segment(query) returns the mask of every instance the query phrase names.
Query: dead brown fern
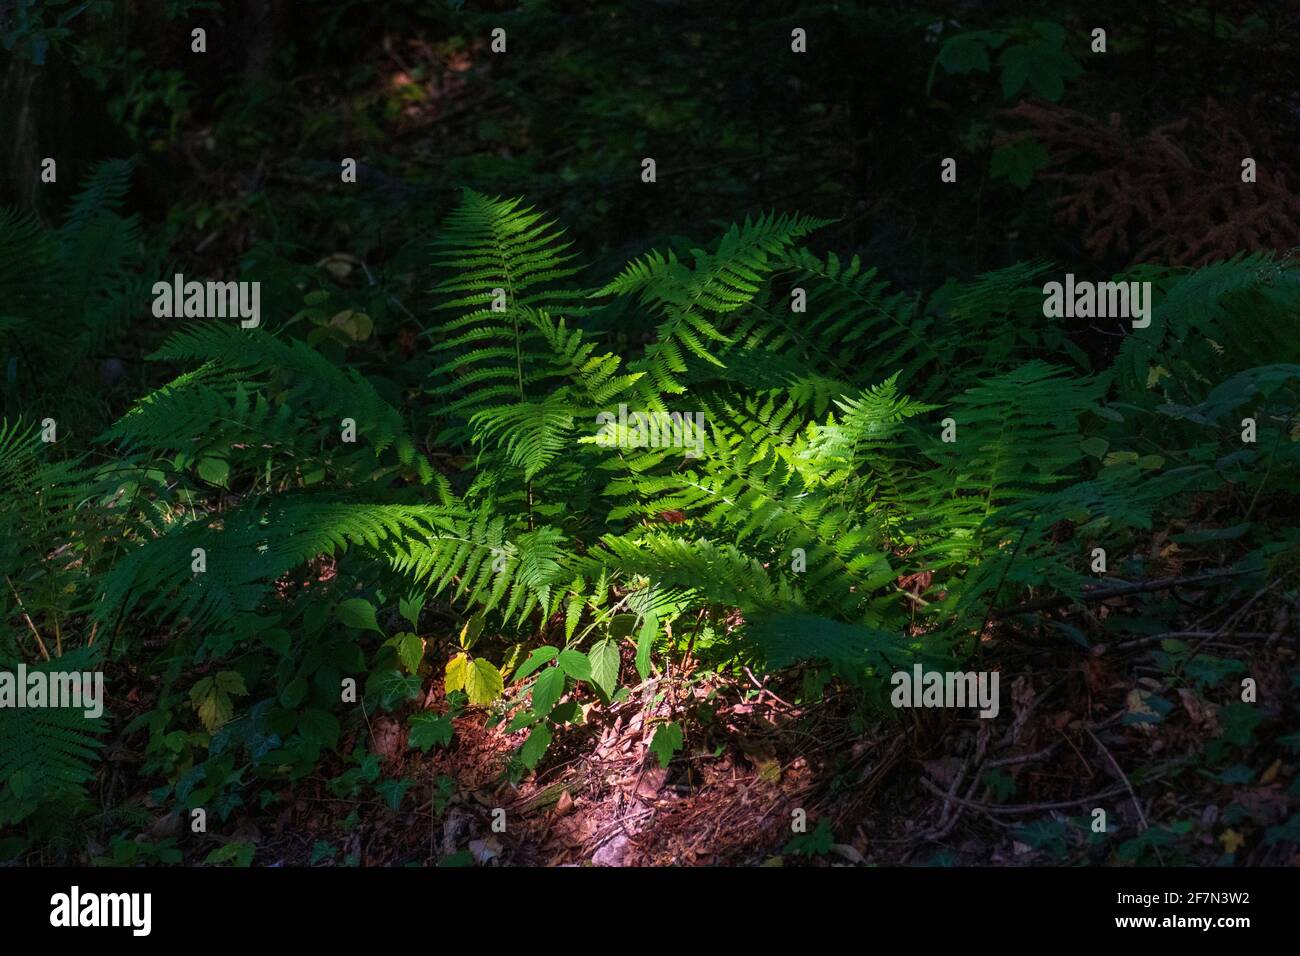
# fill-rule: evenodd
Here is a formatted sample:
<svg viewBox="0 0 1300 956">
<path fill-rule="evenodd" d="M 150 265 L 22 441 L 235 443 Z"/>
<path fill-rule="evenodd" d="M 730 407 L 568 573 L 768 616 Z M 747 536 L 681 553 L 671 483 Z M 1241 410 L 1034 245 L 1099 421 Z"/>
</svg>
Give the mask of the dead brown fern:
<svg viewBox="0 0 1300 956">
<path fill-rule="evenodd" d="M 1288 248 L 1300 242 L 1300 201 L 1295 170 L 1273 159 L 1271 136 L 1259 130 L 1248 136 L 1230 111 L 1211 100 L 1196 117 L 1158 126 L 1138 137 L 1126 131 L 1119 113 L 1112 113 L 1106 121 L 1046 102 L 1026 100 L 1004 114 L 1028 125 L 1028 132 L 1047 147 L 1051 159 L 1042 179 L 1062 183 L 1065 192 L 1053 203 L 1060 221 L 1083 227 L 1085 246 L 1099 258 L 1113 252 L 1129 256 L 1129 261 L 1197 266 L 1247 251 Z M 1257 182 L 1242 182 L 1242 162 L 1247 156 L 1257 160 Z"/>
</svg>

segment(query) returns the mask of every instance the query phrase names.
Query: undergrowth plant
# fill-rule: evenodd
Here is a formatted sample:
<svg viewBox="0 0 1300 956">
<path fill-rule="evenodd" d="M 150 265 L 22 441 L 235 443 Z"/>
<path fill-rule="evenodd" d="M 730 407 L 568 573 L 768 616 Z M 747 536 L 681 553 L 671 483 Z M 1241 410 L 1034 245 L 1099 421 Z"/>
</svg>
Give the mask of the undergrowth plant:
<svg viewBox="0 0 1300 956">
<path fill-rule="evenodd" d="M 559 227 L 521 201 L 466 192 L 432 247 L 427 278 L 436 299 L 414 382 L 388 376 L 359 341 L 324 350 L 280 331 L 273 316 L 255 330 L 212 321 L 178 327 L 151 357 L 176 372 L 103 431 L 96 450 L 116 463 L 106 472 L 31 439 L 30 400 L 0 433 L 5 569 L 30 594 L 47 566 L 77 577 L 76 629 L 113 637 L 113 660 L 148 658 L 165 680 L 157 705 L 133 723 L 163 799 L 228 815 L 256 788 L 271 802 L 274 782 L 301 777 L 379 710 L 403 714 L 414 750 L 450 744 L 454 714 L 481 707 L 522 737 L 511 772 L 534 769 L 565 726 L 582 723 L 585 703 L 618 700 L 658 676 L 666 650 L 687 648 L 714 668 L 805 666 L 854 685 L 869 705 L 883 701 L 890 672 L 913 664 L 956 666 L 977 656 L 998 621 L 1087 641 L 1085 634 L 1016 611 L 1033 598 L 1079 595 L 1094 580 L 1093 548 L 1126 557 L 1156 518 L 1194 530 L 1193 502 L 1230 489 L 1249 554 L 1233 570 L 1259 577 L 1298 541 L 1250 521 L 1298 492 L 1300 369 L 1276 348 L 1300 334 L 1300 268 L 1283 257 L 1253 254 L 1194 270 L 1142 268 L 1129 277 L 1152 281 L 1158 294 L 1151 326 L 1128 332 L 1112 364 L 1096 369 L 1064 321 L 1043 316 L 1041 284 L 1051 264 L 1027 262 L 920 296 L 898 292 L 863 262 L 806 246 L 825 221 L 772 213 L 745 220 L 702 247 L 647 251 L 612 277 L 591 277 Z M 35 244 L 34 225 L 0 218 L 0 243 Z M 84 563 L 56 557 L 112 534 Z M 664 760 L 682 741 L 675 724 L 655 744 Z M 27 741 L 0 735 L 0 768 Z M 363 760 L 344 789 L 377 781 Z M 55 624 L 48 601 L 31 622 L 42 634 Z M 75 227 L 44 243 L 89 242 Z M 444 680 L 441 702 L 425 691 L 435 670 Z M 84 768 L 89 740 L 63 751 Z M 1134 556 L 1121 573 L 1140 579 L 1143 559 Z M 1242 418 L 1254 419 L 1254 441 L 1242 441 Z"/>
</svg>

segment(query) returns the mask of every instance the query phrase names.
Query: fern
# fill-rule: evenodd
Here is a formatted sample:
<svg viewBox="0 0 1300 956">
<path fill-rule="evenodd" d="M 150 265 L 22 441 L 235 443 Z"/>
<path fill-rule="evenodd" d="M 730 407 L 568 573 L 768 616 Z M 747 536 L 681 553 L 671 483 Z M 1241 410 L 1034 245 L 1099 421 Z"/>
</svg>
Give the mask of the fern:
<svg viewBox="0 0 1300 956">
<path fill-rule="evenodd" d="M 106 577 L 100 617 L 108 619 L 128 614 L 155 615 L 187 623 L 196 631 L 256 627 L 255 613 L 281 577 L 318 556 L 338 555 L 353 547 L 365 549 L 380 559 L 397 555 L 400 543 L 432 534 L 439 507 L 348 503 L 304 496 L 288 497 L 264 505 L 254 502 L 233 512 L 188 521 L 178 520 L 165 527 L 159 536 L 127 554 Z M 203 571 L 195 571 L 195 548 L 203 549 Z"/>
<path fill-rule="evenodd" d="M 16 823 L 38 811 L 59 808 L 70 799 L 84 798 L 86 784 L 93 778 L 107 722 L 104 716 L 86 717 L 85 708 L 63 707 L 28 707 L 0 706 L 0 777 L 5 783 L 0 790 L 0 823 Z M 28 665 L 26 673 L 89 672 L 97 660 L 89 651 L 79 650 L 39 665 Z M 16 674 L 11 670 L 7 676 L 16 680 Z"/>
<path fill-rule="evenodd" d="M 376 457 L 391 448 L 400 464 L 409 467 L 422 482 L 434 479 L 428 461 L 417 451 L 401 417 L 355 369 L 342 369 L 301 341 L 281 340 L 262 330 L 212 323 L 179 330 L 153 355 L 152 359 L 202 363 L 198 369 L 184 374 L 136 403 L 103 437 L 122 441 L 126 448 L 176 449 L 197 455 L 206 450 L 223 455 L 236 443 L 270 444 L 277 448 L 292 447 L 294 435 L 307 415 L 321 419 L 321 428 L 312 432 L 312 443 L 298 448 L 299 453 L 317 453 L 326 433 L 338 434 L 345 418 L 355 422 L 357 438 L 368 442 Z M 277 398 L 269 402 L 258 390 L 271 391 Z"/>
<path fill-rule="evenodd" d="M 140 460 L 219 477 L 204 461 L 226 461 L 233 500 L 214 512 L 193 508 L 199 489 L 189 478 L 151 500 L 105 584 L 100 619 L 164 618 L 214 655 L 257 632 L 269 611 L 308 587 L 303 569 L 322 555 L 334 558 L 343 583 L 439 598 L 526 636 L 556 625 L 575 643 L 625 609 L 646 620 L 707 610 L 730 621 L 718 648 L 774 666 L 820 659 L 853 676 L 880 675 L 905 662 L 963 654 L 991 618 L 1030 591 L 1078 593 L 1086 580 L 1083 540 L 1145 529 L 1173 499 L 1214 486 L 1201 435 L 1167 466 L 1127 447 L 1138 441 L 1122 424 L 1133 403 L 1102 404 L 1117 375 L 1089 375 L 1026 357 L 1049 348 L 1088 364 L 1041 309 L 1042 262 L 1023 263 L 967 282 L 951 281 L 926 301 L 894 291 L 859 260 L 814 255 L 798 244 L 824 221 L 771 214 L 733 226 L 708 250 L 649 252 L 593 291 L 562 287 L 578 272 L 571 246 L 544 215 L 520 203 L 466 191 L 433 245 L 440 310 L 454 315 L 434 329 L 425 406 L 400 414 L 354 369 L 337 365 L 300 341 L 214 324 L 177 331 L 153 357 L 192 367 L 142 399 L 107 434 Z M 1270 413 L 1285 419 L 1291 372 L 1263 370 L 1199 390 L 1197 405 L 1141 398 L 1141 413 L 1201 430 L 1268 392 Z M 706 423 L 700 447 L 638 447 L 601 429 L 622 405 L 635 413 L 698 413 Z M 1255 280 L 1224 278 L 1223 316 L 1259 304 L 1289 317 L 1289 271 L 1258 261 Z M 655 329 L 644 349 L 616 350 L 600 320 L 647 313 Z M 464 471 L 447 477 L 432 471 L 409 431 L 440 426 L 435 452 Z M 1214 309 L 1189 324 L 1226 351 L 1239 349 Z M 354 418 L 363 449 L 339 443 L 340 418 Z M 807 291 L 807 312 L 788 310 L 791 286 Z M 1177 345 L 1158 334 L 1154 362 L 1173 357 Z M 205 548 L 206 571 L 191 571 L 194 548 Z M 956 425 L 956 442 L 941 441 L 947 417 Z M 310 487 L 327 473 L 329 492 Z"/>
<path fill-rule="evenodd" d="M 721 367 L 709 344 L 731 342 L 723 330 L 724 318 L 751 303 L 767 275 L 776 270 L 781 255 L 791 250 L 795 242 L 830 222 L 809 217 L 777 215 L 773 213 L 731 228 L 722 238 L 715 253 L 693 250 L 693 269 L 680 261 L 675 253 L 653 252 L 627 266 L 624 271 L 593 295 L 636 296 L 661 316 L 656 338 L 633 368 L 644 372 L 658 391 L 680 395 L 686 388 L 677 378 L 688 371 L 688 356 Z"/>
<path fill-rule="evenodd" d="M 470 308 L 468 312 L 439 326 L 432 349 L 442 363 L 433 370 L 434 377 L 447 380 L 432 387 L 431 395 L 453 398 L 444 414 L 463 420 L 485 407 L 528 400 L 549 376 L 547 356 L 535 325 L 526 318 L 532 309 L 568 301 L 572 295 L 552 288 L 551 283 L 578 273 L 554 225 L 516 200 L 492 199 L 465 189 L 462 205 L 447 217 L 435 246 L 434 267 L 456 271 L 437 285 L 434 291 L 448 298 L 437 307 L 445 310 Z M 504 298 L 503 309 L 494 311 L 499 289 Z M 465 435 L 454 429 L 449 435 Z"/>
</svg>

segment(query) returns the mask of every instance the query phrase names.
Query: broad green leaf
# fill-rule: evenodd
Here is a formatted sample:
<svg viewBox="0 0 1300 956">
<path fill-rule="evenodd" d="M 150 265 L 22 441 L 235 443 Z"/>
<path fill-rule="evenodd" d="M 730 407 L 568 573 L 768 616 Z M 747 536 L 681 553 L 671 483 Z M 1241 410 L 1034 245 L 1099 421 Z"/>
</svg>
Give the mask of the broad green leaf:
<svg viewBox="0 0 1300 956">
<path fill-rule="evenodd" d="M 938 62 L 950 74 L 963 74 L 975 70 L 987 72 L 990 64 L 988 50 L 990 45 L 988 35 L 981 32 L 971 32 L 954 35 L 945 42 L 939 53 Z"/>
<path fill-rule="evenodd" d="M 215 681 L 216 686 L 227 693 L 239 696 L 248 695 L 242 674 L 237 671 L 223 671 L 216 674 Z"/>
<path fill-rule="evenodd" d="M 424 642 L 419 636 L 408 632 L 404 632 L 395 636 L 394 640 L 399 661 L 409 673 L 416 673 L 423 658 L 424 648 Z"/>
<path fill-rule="evenodd" d="M 674 753 L 681 748 L 683 741 L 683 734 L 679 725 L 675 721 L 659 725 L 650 745 L 650 751 L 657 757 L 662 768 L 666 768 L 669 764 Z"/>
<path fill-rule="evenodd" d="M 420 679 L 413 675 L 407 675 L 396 669 L 392 669 L 373 675 L 367 683 L 368 688 L 376 686 L 380 696 L 380 706 L 386 710 L 391 710 L 416 697 L 420 694 L 422 687 Z"/>
<path fill-rule="evenodd" d="M 618 681 L 620 665 L 620 655 L 617 643 L 611 639 L 606 639 L 594 644 L 588 655 L 590 663 L 591 680 L 607 698 L 612 695 Z"/>
<path fill-rule="evenodd" d="M 404 795 L 413 782 L 406 779 L 393 780 L 383 780 L 375 786 L 376 791 L 383 795 L 390 809 L 395 811 L 399 809 Z"/>
<path fill-rule="evenodd" d="M 562 694 L 565 686 L 565 672 L 559 667 L 552 667 L 543 671 L 534 684 L 532 692 L 533 713 L 539 716 L 545 716 L 554 706 Z"/>
<path fill-rule="evenodd" d="M 580 681 L 589 681 L 591 677 L 591 665 L 587 655 L 579 651 L 571 649 L 565 649 L 558 654 L 558 664 L 568 676 Z"/>
<path fill-rule="evenodd" d="M 608 636 L 616 640 L 630 636 L 635 626 L 637 614 L 616 614 L 610 621 L 608 627 Z"/>
<path fill-rule="evenodd" d="M 1081 446 L 1084 452 L 1092 457 L 1100 459 L 1104 457 L 1109 447 L 1109 443 L 1106 439 L 1099 436 L 1094 436 L 1082 441 Z"/>
<path fill-rule="evenodd" d="M 1018 188 L 1023 190 L 1029 186 L 1035 173 L 1047 166 L 1050 158 L 1047 150 L 1042 144 L 1032 139 L 1023 139 L 998 146 L 993 152 L 990 164 L 990 175 L 992 179 L 1005 178 Z"/>
<path fill-rule="evenodd" d="M 540 667 L 554 659 L 559 651 L 557 647 L 545 645 L 534 650 L 529 657 L 514 675 L 514 680 L 521 680 L 532 674 Z"/>
<path fill-rule="evenodd" d="M 658 623 L 654 616 L 647 616 L 638 635 L 635 667 L 642 682 L 648 679 L 650 671 L 650 657 L 657 631 Z"/>
<path fill-rule="evenodd" d="M 505 729 L 506 734 L 513 733 L 531 726 L 543 718 L 539 718 L 530 711 L 521 709 L 513 717 Z"/>
<path fill-rule="evenodd" d="M 14 796 L 21 800 L 29 791 L 34 781 L 33 775 L 27 769 L 20 769 L 12 774 L 8 782 Z"/>
<path fill-rule="evenodd" d="M 539 723 L 530 733 L 520 751 L 520 760 L 528 770 L 534 769 L 549 746 L 552 739 L 552 733 L 547 723 Z"/>
<path fill-rule="evenodd" d="M 366 313 L 344 310 L 334 315 L 329 321 L 329 327 L 337 329 L 353 341 L 363 341 L 368 338 L 373 330 L 373 320 Z"/>
<path fill-rule="evenodd" d="M 257 637 L 264 643 L 278 654 L 284 656 L 289 652 L 292 638 L 288 631 L 281 628 L 269 628 L 258 632 Z"/>
<path fill-rule="evenodd" d="M 412 717 L 409 723 L 408 748 L 418 748 L 426 754 L 433 745 L 446 746 L 452 741 L 454 729 L 451 717 L 430 712 L 423 712 Z"/>
<path fill-rule="evenodd" d="M 1002 71 L 1001 78 L 1002 91 L 1005 99 L 1009 99 L 1017 93 L 1028 80 L 1031 66 L 1031 55 L 1028 47 L 1024 44 L 1015 44 L 1004 50 L 999 57 L 998 64 Z"/>
<path fill-rule="evenodd" d="M 229 695 L 211 684 L 206 692 L 195 703 L 197 713 L 204 726 L 210 733 L 216 730 L 229 721 L 233 714 L 233 704 Z"/>
<path fill-rule="evenodd" d="M 399 611 L 402 617 L 410 623 L 413 630 L 419 630 L 419 616 L 424 605 L 424 595 L 416 593 L 399 599 Z"/>
<path fill-rule="evenodd" d="M 228 482 L 230 467 L 226 460 L 217 458 L 203 458 L 196 466 L 196 471 L 200 478 L 209 483 L 221 487 L 226 487 Z"/>
<path fill-rule="evenodd" d="M 309 688 L 308 682 L 302 677 L 297 677 L 288 683 L 280 695 L 280 700 L 283 705 L 289 708 L 295 708 L 306 699 Z"/>
<path fill-rule="evenodd" d="M 332 747 L 337 744 L 340 731 L 340 725 L 338 719 L 332 714 L 320 708 L 310 707 L 304 710 L 298 721 L 298 728 L 305 737 L 325 747 Z"/>
<path fill-rule="evenodd" d="M 336 609 L 336 614 L 340 621 L 350 627 L 365 630 L 372 630 L 378 633 L 383 633 L 377 624 L 375 607 L 363 598 L 353 598 L 341 602 Z"/>
<path fill-rule="evenodd" d="M 459 636 L 460 647 L 468 651 L 479 637 L 484 627 L 485 617 L 484 612 L 479 612 L 469 618 L 463 626 Z"/>
<path fill-rule="evenodd" d="M 1059 47 L 1065 42 L 1067 35 L 1066 29 L 1058 23 L 1047 21 L 1037 21 L 1034 25 L 1034 30 L 1052 46 Z"/>
</svg>

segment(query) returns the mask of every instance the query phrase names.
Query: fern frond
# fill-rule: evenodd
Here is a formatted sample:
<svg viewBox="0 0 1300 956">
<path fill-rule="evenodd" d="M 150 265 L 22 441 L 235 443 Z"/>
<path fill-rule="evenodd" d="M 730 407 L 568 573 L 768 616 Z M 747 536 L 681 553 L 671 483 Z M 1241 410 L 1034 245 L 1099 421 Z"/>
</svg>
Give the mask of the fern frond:
<svg viewBox="0 0 1300 956">
<path fill-rule="evenodd" d="M 759 292 L 766 277 L 778 267 L 780 258 L 800 239 L 827 224 L 828 220 L 771 213 L 732 227 L 721 240 L 715 253 L 693 249 L 694 267 L 687 267 L 673 251 L 665 255 L 656 251 L 630 264 L 620 275 L 592 294 L 595 298 L 609 295 L 636 296 L 661 315 L 656 340 L 647 347 L 644 357 L 632 366 L 645 373 L 658 391 L 678 395 L 685 390 L 680 378 L 687 370 L 689 357 L 720 367 L 722 363 L 712 352 L 711 345 L 730 343 L 722 318 L 750 304 Z"/>
<path fill-rule="evenodd" d="M 436 285 L 434 292 L 449 297 L 438 309 L 471 310 L 439 327 L 432 349 L 442 360 L 433 375 L 447 380 L 431 388 L 433 396 L 454 398 L 445 413 L 466 420 L 481 409 L 506 402 L 527 401 L 549 375 L 547 350 L 531 315 L 537 307 L 571 301 L 573 294 L 551 287 L 581 270 L 570 264 L 576 257 L 565 252 L 572 244 L 561 241 L 562 231 L 516 199 L 493 199 L 465 189 L 461 205 L 448 216 L 434 245 L 436 267 L 456 272 Z M 498 310 L 498 292 L 505 297 Z"/>
<path fill-rule="evenodd" d="M 196 324 L 173 334 L 151 359 L 203 363 L 137 402 L 103 437 L 121 440 L 128 447 L 161 448 L 193 451 L 196 441 L 224 452 L 233 442 L 287 441 L 296 424 L 309 415 L 328 423 L 327 429 L 337 434 L 344 417 L 355 421 L 357 437 L 368 441 L 377 456 L 392 447 L 399 462 L 415 469 L 422 481 L 432 480 L 432 470 L 411 440 L 401 416 L 378 393 L 371 383 L 354 369 L 342 369 L 303 342 L 278 338 L 260 329 L 244 329 L 221 323 Z M 277 397 L 274 405 L 254 391 L 259 384 L 271 388 Z"/>
<path fill-rule="evenodd" d="M 84 708 L 39 706 L 18 707 L 11 704 L 0 708 L 0 781 L 4 781 L 12 795 L 32 806 L 57 802 L 84 795 L 86 783 L 93 779 L 102 746 L 101 736 L 106 730 L 107 719 L 103 716 L 87 717 L 85 712 L 91 705 L 86 699 Z M 46 662 L 25 666 L 29 676 L 34 672 L 44 673 L 47 681 L 67 686 L 67 675 L 93 672 L 97 665 L 90 652 L 80 649 Z M 8 669 L 6 664 L 5 680 L 17 681 L 17 671 Z"/>
</svg>

